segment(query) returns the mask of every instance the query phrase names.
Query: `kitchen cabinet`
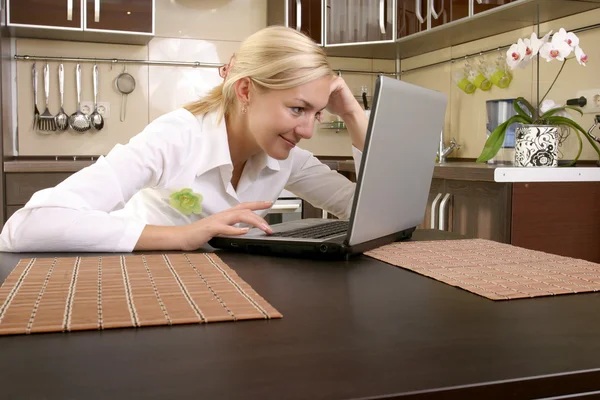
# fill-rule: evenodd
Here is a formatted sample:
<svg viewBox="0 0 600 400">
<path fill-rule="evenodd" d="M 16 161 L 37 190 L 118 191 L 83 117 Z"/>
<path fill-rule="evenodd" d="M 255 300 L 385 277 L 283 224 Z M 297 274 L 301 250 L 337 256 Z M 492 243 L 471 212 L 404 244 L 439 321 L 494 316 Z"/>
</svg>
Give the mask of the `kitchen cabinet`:
<svg viewBox="0 0 600 400">
<path fill-rule="evenodd" d="M 154 15 L 154 2 L 146 0 L 86 0 L 84 30 L 111 31 L 120 31 L 124 32 L 154 34 L 154 25 L 153 21 Z"/>
<path fill-rule="evenodd" d="M 295 29 L 304 33 L 321 46 L 323 43 L 323 28 L 324 22 L 323 18 L 324 10 L 324 2 L 321 0 L 268 0 L 267 5 L 267 21 L 268 25 L 283 25 Z"/>
<path fill-rule="evenodd" d="M 431 185 L 425 218 L 419 229 L 436 229 L 445 230 L 474 238 L 481 238 L 506 243 L 525 248 L 600 263 L 600 217 L 600 182 L 562 182 L 506 183 L 452 179 L 441 179 L 433 178 Z"/>
<path fill-rule="evenodd" d="M 427 29 L 429 12 L 428 5 L 428 0 L 397 0 L 397 38 L 401 38 L 409 36 L 413 34 L 421 32 Z"/>
<path fill-rule="evenodd" d="M 7 18 L 9 26 L 19 25 L 78 30 L 82 30 L 82 17 L 83 3 L 79 0 L 7 0 Z"/>
<path fill-rule="evenodd" d="M 433 28 L 469 17 L 470 11 L 471 0 L 430 0 L 431 2 L 430 10 L 431 20 L 431 27 Z"/>
<path fill-rule="evenodd" d="M 7 24 L 10 34 L 15 37 L 27 37 L 48 39 L 134 44 L 147 44 L 154 35 L 155 0 L 7 0 Z"/>
<path fill-rule="evenodd" d="M 353 1 L 326 0 L 328 6 L 325 13 L 326 27 L 325 51 L 331 57 L 351 57 L 395 60 L 396 58 L 404 59 L 433 51 L 524 28 L 530 28 L 534 20 L 543 23 L 600 8 L 600 1 L 540 0 L 396 0 L 395 17 L 392 22 L 395 26 L 393 40 L 372 41 L 361 35 L 357 35 L 364 41 L 352 41 L 347 31 L 356 32 L 349 28 L 348 17 L 355 26 L 358 14 L 344 14 Z M 390 3 L 384 1 L 386 21 L 390 7 Z M 376 0 L 371 0 L 371 6 L 381 4 Z"/>
<path fill-rule="evenodd" d="M 32 173 L 5 173 L 5 203 L 6 207 L 5 214 L 5 221 L 15 212 L 26 204 L 34 193 L 43 189 L 53 187 L 60 183 L 72 174 L 71 172 L 36 172 Z"/>
<path fill-rule="evenodd" d="M 370 1 L 352 0 L 326 0 L 325 16 L 326 20 L 325 46 L 345 45 L 359 43 L 369 43 L 392 42 L 396 39 L 394 31 L 396 25 L 394 12 L 395 6 L 395 0 L 374 0 Z"/>
<path fill-rule="evenodd" d="M 433 179 L 432 182 L 424 221 L 418 228 L 446 230 L 471 237 L 487 239 L 505 243 L 511 243 L 511 200 L 512 184 L 504 183 L 443 179 Z"/>
<path fill-rule="evenodd" d="M 475 15 L 479 13 L 487 11 L 519 0 L 470 0 L 472 3 L 472 14 Z"/>
</svg>

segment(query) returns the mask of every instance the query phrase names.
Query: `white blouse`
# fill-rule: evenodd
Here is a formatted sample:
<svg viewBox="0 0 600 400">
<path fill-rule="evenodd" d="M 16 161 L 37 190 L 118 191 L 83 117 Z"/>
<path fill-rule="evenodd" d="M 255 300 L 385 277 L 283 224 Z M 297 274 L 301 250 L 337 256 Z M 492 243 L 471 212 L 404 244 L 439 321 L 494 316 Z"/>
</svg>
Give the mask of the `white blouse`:
<svg viewBox="0 0 600 400">
<path fill-rule="evenodd" d="M 216 113 L 196 116 L 184 109 L 178 109 L 155 120 L 125 145 L 117 144 L 106 157 L 100 157 L 97 162 L 72 175 L 55 187 L 38 191 L 23 208 L 17 211 L 6 223 L 0 235 L 0 251 L 25 252 L 69 251 L 128 252 L 133 250 L 146 224 L 168 226 L 189 224 L 202 218 L 225 210 L 243 202 L 276 200 L 284 188 L 313 204 L 341 218 L 349 218 L 355 188 L 355 184 L 323 164 L 308 151 L 295 147 L 286 160 L 276 160 L 261 152 L 247 161 L 236 190 L 231 183 L 233 169 L 228 144 L 225 122 L 216 124 Z M 187 188 L 202 198 L 200 212 L 188 214 L 184 208 L 170 205 L 171 195 Z M 361 153 L 353 146 L 353 155 L 358 172 Z M 257 214 L 264 216 L 268 210 L 260 210 Z"/>
</svg>

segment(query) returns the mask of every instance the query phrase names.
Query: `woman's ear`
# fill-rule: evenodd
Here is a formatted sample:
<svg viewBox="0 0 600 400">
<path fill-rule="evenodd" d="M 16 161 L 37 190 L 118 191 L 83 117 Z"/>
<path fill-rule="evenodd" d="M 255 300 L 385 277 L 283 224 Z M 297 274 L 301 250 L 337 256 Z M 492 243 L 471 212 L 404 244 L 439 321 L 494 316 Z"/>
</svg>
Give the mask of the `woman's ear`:
<svg viewBox="0 0 600 400">
<path fill-rule="evenodd" d="M 251 81 L 248 77 L 244 77 L 235 82 L 234 86 L 236 97 L 240 104 L 248 104 L 250 100 Z"/>
</svg>

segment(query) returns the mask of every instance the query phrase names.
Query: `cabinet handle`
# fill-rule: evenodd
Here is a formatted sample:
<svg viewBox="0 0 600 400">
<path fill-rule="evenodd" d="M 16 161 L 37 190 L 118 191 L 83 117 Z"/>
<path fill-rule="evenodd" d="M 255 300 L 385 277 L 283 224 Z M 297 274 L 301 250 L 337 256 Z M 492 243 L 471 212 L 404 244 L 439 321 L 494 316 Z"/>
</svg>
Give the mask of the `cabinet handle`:
<svg viewBox="0 0 600 400">
<path fill-rule="evenodd" d="M 433 229 L 437 229 L 437 213 L 438 203 L 441 197 L 442 197 L 442 193 L 438 193 L 437 195 L 432 202 L 431 209 L 431 215 L 430 228 Z"/>
<path fill-rule="evenodd" d="M 440 17 L 443 12 L 444 8 L 444 0 L 441 0 L 441 8 L 439 14 L 436 12 L 435 7 L 434 0 L 432 0 L 431 3 L 431 11 L 432 15 L 436 20 Z"/>
<path fill-rule="evenodd" d="M 67 0 L 67 19 L 68 21 L 72 21 L 73 17 L 73 0 Z"/>
<path fill-rule="evenodd" d="M 385 14 L 385 0 L 380 0 L 379 5 L 379 21 L 380 31 L 382 35 L 386 35 L 385 20 L 384 22 Z"/>
<path fill-rule="evenodd" d="M 421 0 L 415 0 L 416 4 L 416 9 L 415 13 L 417 18 L 421 24 L 425 23 L 425 20 L 421 14 Z"/>
<path fill-rule="evenodd" d="M 302 19 L 302 9 L 301 0 L 296 0 L 296 29 L 297 31 L 301 31 Z"/>
<path fill-rule="evenodd" d="M 300 204 L 279 204 L 281 205 L 276 204 L 271 207 L 272 210 L 296 210 L 300 208 Z"/>
<path fill-rule="evenodd" d="M 100 0 L 94 0 L 94 20 L 96 23 L 100 22 Z"/>
<path fill-rule="evenodd" d="M 445 222 L 446 216 L 446 210 L 448 205 L 448 201 L 450 198 L 451 194 L 447 193 L 444 197 L 440 204 L 440 212 L 439 229 L 442 230 L 446 230 L 446 226 Z"/>
<path fill-rule="evenodd" d="M 479 4 L 483 4 L 483 0 L 477 0 L 478 5 Z"/>
</svg>

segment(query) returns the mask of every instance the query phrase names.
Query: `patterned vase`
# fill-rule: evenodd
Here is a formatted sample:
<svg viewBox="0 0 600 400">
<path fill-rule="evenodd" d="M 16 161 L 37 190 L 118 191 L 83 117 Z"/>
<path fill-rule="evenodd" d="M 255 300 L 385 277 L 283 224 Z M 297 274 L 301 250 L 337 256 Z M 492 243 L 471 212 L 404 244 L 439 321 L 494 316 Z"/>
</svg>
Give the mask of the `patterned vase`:
<svg viewBox="0 0 600 400">
<path fill-rule="evenodd" d="M 558 164 L 558 126 L 536 125 L 521 125 L 517 127 L 515 134 L 515 153 L 514 166 L 521 167 L 556 167 Z"/>
</svg>

